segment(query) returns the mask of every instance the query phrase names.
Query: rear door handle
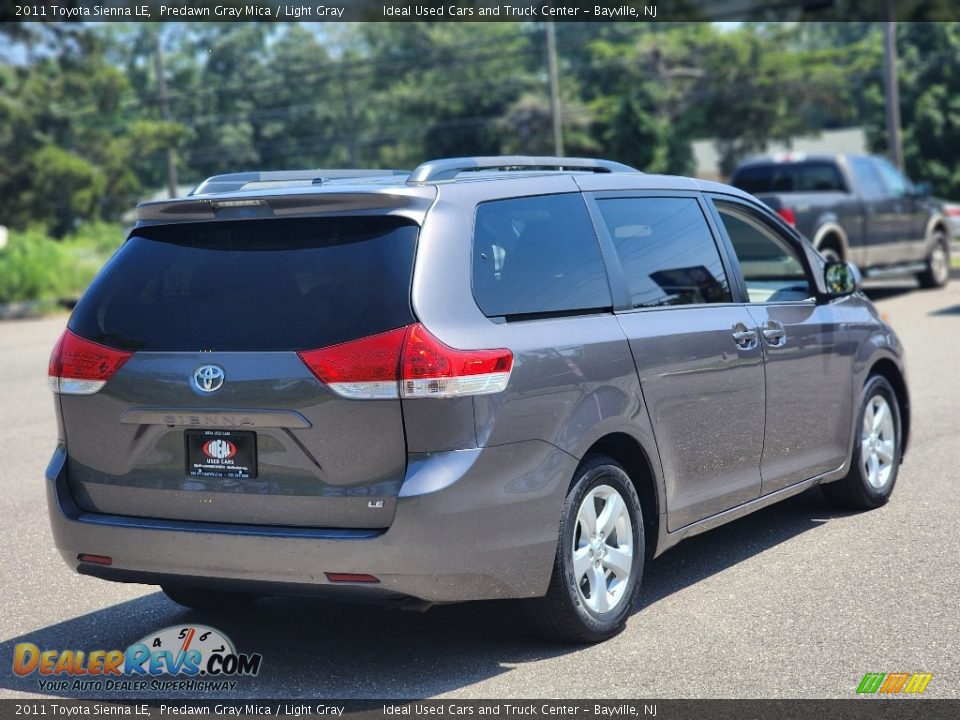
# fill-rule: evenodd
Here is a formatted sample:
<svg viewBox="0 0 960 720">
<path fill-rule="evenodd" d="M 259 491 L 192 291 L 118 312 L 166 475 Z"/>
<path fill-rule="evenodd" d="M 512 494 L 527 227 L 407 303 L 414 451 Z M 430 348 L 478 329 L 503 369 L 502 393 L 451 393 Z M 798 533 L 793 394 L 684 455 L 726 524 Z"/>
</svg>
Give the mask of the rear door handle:
<svg viewBox="0 0 960 720">
<path fill-rule="evenodd" d="M 763 336 L 769 345 L 776 347 L 782 346 L 785 342 L 786 338 L 786 333 L 782 324 L 776 321 L 770 320 L 766 323 L 766 327 L 762 331 Z"/>
<path fill-rule="evenodd" d="M 743 349 L 750 349 L 756 344 L 757 338 L 757 334 L 755 330 L 747 329 L 745 325 L 739 323 L 734 329 L 732 336 L 736 344 Z"/>
</svg>

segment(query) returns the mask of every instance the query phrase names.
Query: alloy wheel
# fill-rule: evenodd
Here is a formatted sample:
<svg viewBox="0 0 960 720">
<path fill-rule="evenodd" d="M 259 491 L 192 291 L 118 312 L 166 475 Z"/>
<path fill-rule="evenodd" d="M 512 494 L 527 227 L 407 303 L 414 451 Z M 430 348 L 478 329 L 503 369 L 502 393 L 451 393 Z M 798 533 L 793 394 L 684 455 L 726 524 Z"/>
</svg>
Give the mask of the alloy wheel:
<svg viewBox="0 0 960 720">
<path fill-rule="evenodd" d="M 932 251 L 930 257 L 930 273 L 937 284 L 940 285 L 946 282 L 949 272 L 947 252 L 942 244 L 938 243 Z"/>
<path fill-rule="evenodd" d="M 616 608 L 629 591 L 633 561 L 633 526 L 627 504 L 618 491 L 607 485 L 600 485 L 591 489 L 583 499 L 578 510 L 572 549 L 572 564 L 575 584 L 582 600 L 589 609 L 598 614 L 606 613 Z"/>
<path fill-rule="evenodd" d="M 874 395 L 867 403 L 864 410 L 861 434 L 861 447 L 860 460 L 869 485 L 878 490 L 884 487 L 890 479 L 896 456 L 896 433 L 893 413 L 886 399 L 881 395 Z"/>
</svg>

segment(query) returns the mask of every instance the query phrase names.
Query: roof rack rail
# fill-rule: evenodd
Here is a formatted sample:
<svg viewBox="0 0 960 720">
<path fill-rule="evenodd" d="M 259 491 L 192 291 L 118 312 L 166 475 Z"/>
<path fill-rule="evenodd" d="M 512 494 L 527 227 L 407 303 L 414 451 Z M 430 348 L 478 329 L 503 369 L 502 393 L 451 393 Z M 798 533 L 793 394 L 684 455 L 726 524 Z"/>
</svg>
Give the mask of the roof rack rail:
<svg viewBox="0 0 960 720">
<path fill-rule="evenodd" d="M 463 172 L 480 170 L 517 169 L 579 170 L 600 173 L 622 172 L 637 173 L 642 172 L 627 165 L 607 160 L 575 157 L 539 156 L 487 156 L 485 157 L 467 157 L 440 159 L 426 162 L 417 167 L 408 177 L 407 183 L 419 183 L 453 179 Z"/>
<path fill-rule="evenodd" d="M 276 171 L 231 173 L 213 176 L 205 179 L 189 195 L 228 193 L 241 190 L 251 186 L 278 186 L 302 184 L 320 185 L 331 180 L 395 176 L 406 176 L 409 171 L 399 170 L 353 169 L 319 169 L 311 170 Z"/>
</svg>

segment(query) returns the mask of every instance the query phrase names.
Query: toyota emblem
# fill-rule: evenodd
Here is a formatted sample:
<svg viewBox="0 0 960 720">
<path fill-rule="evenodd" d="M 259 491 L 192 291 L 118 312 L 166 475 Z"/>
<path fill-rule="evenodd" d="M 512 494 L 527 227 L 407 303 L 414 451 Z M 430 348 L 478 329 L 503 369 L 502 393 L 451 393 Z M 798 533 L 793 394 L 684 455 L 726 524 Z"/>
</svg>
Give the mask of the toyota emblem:
<svg viewBox="0 0 960 720">
<path fill-rule="evenodd" d="M 202 392 L 209 393 L 217 391 L 223 385 L 225 378 L 225 374 L 222 368 L 215 365 L 203 365 L 196 369 L 193 374 L 193 382 L 195 387 Z"/>
</svg>

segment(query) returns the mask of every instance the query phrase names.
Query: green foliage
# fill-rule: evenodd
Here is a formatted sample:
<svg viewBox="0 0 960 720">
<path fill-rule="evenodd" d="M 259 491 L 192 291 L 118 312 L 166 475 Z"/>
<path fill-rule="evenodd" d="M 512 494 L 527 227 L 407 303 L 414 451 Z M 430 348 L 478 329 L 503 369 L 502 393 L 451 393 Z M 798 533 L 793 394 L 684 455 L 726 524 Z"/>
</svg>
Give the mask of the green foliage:
<svg viewBox="0 0 960 720">
<path fill-rule="evenodd" d="M 166 185 L 168 152 L 175 155 L 181 183 L 195 182 L 210 174 L 258 169 L 325 167 L 410 167 L 427 158 L 453 155 L 554 152 L 542 23 L 497 23 L 377 23 L 336 25 L 231 23 L 103 24 L 33 24 L 1 27 L 0 56 L 0 138 L 0 223 L 22 230 L 41 223 L 55 238 L 66 237 L 87 221 L 115 221 L 141 197 Z M 722 27 L 712 24 L 557 23 L 556 27 L 565 152 L 608 157 L 654 172 L 693 174 L 692 140 L 714 138 L 724 170 L 777 142 L 832 127 L 866 124 L 873 149 L 883 151 L 882 35 L 878 23 L 761 23 Z M 937 193 L 960 198 L 960 31 L 957 23 L 899 24 L 902 110 L 907 168 L 914 177 L 932 182 Z M 170 118 L 162 110 L 156 63 L 158 46 L 163 49 Z"/>
<path fill-rule="evenodd" d="M 671 171 L 669 150 L 673 133 L 667 119 L 660 117 L 656 111 L 656 105 L 648 89 L 641 85 L 633 91 L 623 95 L 615 100 L 613 113 L 609 116 L 608 130 L 605 137 L 607 145 L 615 156 L 622 159 L 626 163 L 648 171 L 662 173 Z"/>
<path fill-rule="evenodd" d="M 70 229 L 75 218 L 98 217 L 98 204 L 106 188 L 105 173 L 91 162 L 73 153 L 55 145 L 45 145 L 28 155 L 27 162 L 31 188 L 22 197 L 33 217 L 42 218 L 50 222 L 55 235 L 62 235 Z"/>
<path fill-rule="evenodd" d="M 898 27 L 897 41 L 900 69 L 900 81 L 902 140 L 906 172 L 913 180 L 930 182 L 935 195 L 951 198 L 960 198 L 960 63 L 960 23 L 900 23 Z M 868 135 L 873 149 L 878 152 L 887 151 L 887 141 L 882 88 L 878 80 L 869 93 Z"/>
<path fill-rule="evenodd" d="M 492 23 L 373 23 L 362 26 L 356 39 L 372 62 L 358 79 L 368 85 L 361 102 L 378 109 L 378 125 L 371 141 L 365 143 L 385 165 L 413 166 L 427 157 L 498 154 L 506 132 L 499 119 L 517 105 L 517 101 L 537 84 L 532 69 L 543 64 L 527 31 L 518 23 Z M 527 145 L 520 129 L 505 130 L 513 145 Z M 545 94 L 545 80 L 539 84 Z"/>
<path fill-rule="evenodd" d="M 46 299 L 57 295 L 59 281 L 58 276 L 63 264 L 62 247 L 41 229 L 33 229 L 23 232 L 11 232 L 7 246 L 0 251 L 0 302 L 10 302 L 33 299 Z"/>
<path fill-rule="evenodd" d="M 156 105 L 140 106 L 128 74 L 108 58 L 106 37 L 98 31 L 51 26 L 33 38 L 43 50 L 25 64 L 0 66 L 0 158 L 0 222 L 21 229 L 42 222 L 57 238 L 67 234 L 83 220 L 114 219 L 135 202 L 143 188 L 137 170 L 143 168 L 144 146 L 166 147 L 180 138 L 169 124 L 151 125 L 149 115 Z M 0 28 L 0 38 L 13 32 L 11 28 Z"/>
<path fill-rule="evenodd" d="M 35 226 L 23 231 L 11 231 L 7 246 L 0 250 L 0 304 L 28 300 L 52 300 L 77 298 L 92 280 L 103 264 L 123 241 L 122 229 L 116 225 L 105 223 L 88 223 L 78 227 L 76 232 L 59 241 L 50 236 L 44 228 Z"/>
</svg>

